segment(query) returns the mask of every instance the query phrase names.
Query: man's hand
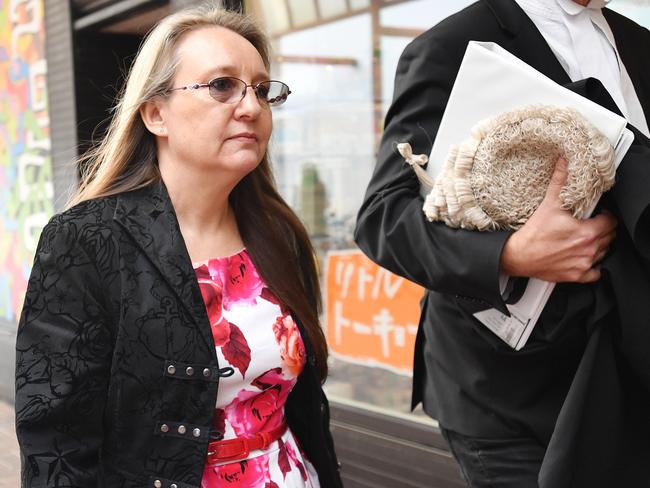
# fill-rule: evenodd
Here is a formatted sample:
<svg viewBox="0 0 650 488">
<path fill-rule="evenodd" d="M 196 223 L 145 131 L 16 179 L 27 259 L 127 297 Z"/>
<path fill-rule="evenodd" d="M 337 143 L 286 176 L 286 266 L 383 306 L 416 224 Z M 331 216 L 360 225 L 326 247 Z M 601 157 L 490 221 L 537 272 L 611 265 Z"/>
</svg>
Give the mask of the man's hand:
<svg viewBox="0 0 650 488">
<path fill-rule="evenodd" d="M 552 282 L 593 282 L 600 278 L 599 262 L 604 258 L 611 243 L 615 236 L 616 220 L 608 211 L 591 218 L 582 220 L 574 218 L 569 211 L 562 209 L 559 194 L 567 178 L 567 161 L 560 158 L 557 163 L 544 199 L 528 221 L 506 241 L 501 259 L 501 270 L 511 276 L 533 277 Z"/>
</svg>

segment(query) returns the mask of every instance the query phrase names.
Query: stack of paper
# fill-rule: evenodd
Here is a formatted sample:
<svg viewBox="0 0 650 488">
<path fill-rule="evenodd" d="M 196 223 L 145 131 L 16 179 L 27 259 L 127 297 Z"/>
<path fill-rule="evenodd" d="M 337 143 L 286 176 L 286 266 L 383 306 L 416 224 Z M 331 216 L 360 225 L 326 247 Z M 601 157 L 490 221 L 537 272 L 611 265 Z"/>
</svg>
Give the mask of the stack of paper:
<svg viewBox="0 0 650 488">
<path fill-rule="evenodd" d="M 578 111 L 607 137 L 615 150 L 615 165 L 619 164 L 633 141 L 633 134 L 626 127 L 627 121 L 622 117 L 561 86 L 494 43 L 471 41 L 468 46 L 449 99 L 430 156 L 427 171 L 433 178 L 440 173 L 451 146 L 461 143 L 469 136 L 471 128 L 479 121 L 525 105 L 540 104 L 572 107 Z M 553 289 L 554 284 L 531 278 L 521 299 L 516 303 L 508 306 L 510 317 L 493 308 L 474 314 L 476 318 L 513 348 L 519 350 L 525 345 Z"/>
</svg>

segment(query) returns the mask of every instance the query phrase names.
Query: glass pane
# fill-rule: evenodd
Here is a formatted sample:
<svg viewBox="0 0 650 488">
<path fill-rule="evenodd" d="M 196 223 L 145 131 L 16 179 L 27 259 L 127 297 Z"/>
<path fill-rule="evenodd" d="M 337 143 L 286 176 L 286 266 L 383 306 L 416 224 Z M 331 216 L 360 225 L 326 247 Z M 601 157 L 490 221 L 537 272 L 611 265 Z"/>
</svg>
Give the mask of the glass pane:
<svg viewBox="0 0 650 488">
<path fill-rule="evenodd" d="M 315 0 L 289 0 L 288 2 L 291 14 L 292 22 L 294 26 L 298 26 L 308 24 L 314 22 L 317 18 Z"/>
<path fill-rule="evenodd" d="M 381 43 L 381 73 L 382 79 L 381 83 L 382 91 L 382 113 L 386 113 L 392 100 L 395 71 L 399 58 L 404 49 L 412 39 L 408 37 L 388 36 L 382 36 L 380 41 Z"/>
<path fill-rule="evenodd" d="M 383 26 L 392 27 L 419 27 L 424 29 L 428 29 L 450 15 L 458 11 L 473 2 L 465 0 L 415 0 L 381 8 L 380 14 L 380 21 Z"/>
<path fill-rule="evenodd" d="M 370 0 L 350 0 L 350 6 L 352 10 L 356 10 L 365 8 L 369 6 L 370 4 Z"/>
<path fill-rule="evenodd" d="M 291 86 L 292 94 L 282 110 L 274 112 L 274 129 L 275 150 L 272 154 L 279 186 L 284 197 L 297 209 L 301 208 L 301 191 L 304 165 L 316 165 L 318 180 L 324 182 L 326 189 L 326 215 L 327 219 L 340 218 L 344 214 L 352 221 L 347 223 L 348 236 L 341 245 L 351 245 L 351 224 L 362 197 L 358 182 L 367 182 L 372 166 L 372 147 L 374 139 L 370 98 L 371 78 L 369 66 L 369 22 L 367 16 L 357 16 L 343 21 L 283 36 L 276 43 L 274 51 L 282 56 L 283 62 L 276 65 L 273 77 L 286 81 Z M 341 35 L 341 23 L 346 31 L 359 31 L 359 42 L 351 42 Z M 365 164 L 350 160 L 350 151 L 354 151 Z"/>
<path fill-rule="evenodd" d="M 392 27 L 391 36 L 379 34 L 380 50 L 373 56 L 371 15 L 367 12 L 328 22 L 325 18 L 345 12 L 344 1 L 319 1 L 323 23 L 276 36 L 272 50 L 278 56 L 271 76 L 287 83 L 293 92 L 286 103 L 274 111 L 274 128 L 271 156 L 280 192 L 305 223 L 319 257 L 325 309 L 322 319 L 331 351 L 330 376 L 325 386 L 331 398 L 361 405 L 370 410 L 381 410 L 427 421 L 422 413 L 410 414 L 412 363 L 422 289 L 376 266 L 360 253 L 353 241 L 353 233 L 357 212 L 375 163 L 376 148 L 381 136 L 383 118 L 391 100 L 396 66 L 401 52 L 414 35 L 436 23 L 452 9 L 459 9 L 472 1 L 410 1 L 383 7 L 380 16 L 382 27 Z M 350 8 L 367 8 L 369 1 L 350 1 Z M 301 8 L 309 9 L 307 1 Z"/>
<path fill-rule="evenodd" d="M 255 4 L 254 9 L 261 9 L 261 15 L 269 33 L 283 32 L 290 28 L 289 17 L 284 0 L 266 0 L 262 2 L 250 2 Z"/>
<path fill-rule="evenodd" d="M 325 19 L 329 17 L 332 17 L 343 14 L 347 12 L 347 6 L 345 0 L 319 0 L 319 5 L 321 16 Z"/>
</svg>

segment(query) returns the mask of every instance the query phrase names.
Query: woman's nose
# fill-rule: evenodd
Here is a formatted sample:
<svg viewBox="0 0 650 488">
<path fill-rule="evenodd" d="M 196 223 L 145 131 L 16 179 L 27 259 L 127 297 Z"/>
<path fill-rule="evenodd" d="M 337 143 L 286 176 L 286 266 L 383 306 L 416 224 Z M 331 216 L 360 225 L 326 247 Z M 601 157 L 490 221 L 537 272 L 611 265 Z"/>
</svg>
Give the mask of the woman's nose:
<svg viewBox="0 0 650 488">
<path fill-rule="evenodd" d="M 246 115 L 253 116 L 257 116 L 264 108 L 263 103 L 257 96 L 256 90 L 251 86 L 246 86 L 243 96 L 237 104 L 236 111 L 240 116 Z"/>
</svg>

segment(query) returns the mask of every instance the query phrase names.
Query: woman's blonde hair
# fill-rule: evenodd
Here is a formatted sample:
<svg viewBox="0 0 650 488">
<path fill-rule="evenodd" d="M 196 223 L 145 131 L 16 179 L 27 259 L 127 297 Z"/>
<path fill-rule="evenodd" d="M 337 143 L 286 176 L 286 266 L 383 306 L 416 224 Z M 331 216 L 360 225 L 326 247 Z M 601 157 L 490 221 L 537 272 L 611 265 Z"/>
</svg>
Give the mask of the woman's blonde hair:
<svg viewBox="0 0 650 488">
<path fill-rule="evenodd" d="M 137 55 L 107 131 L 101 143 L 79 159 L 82 175 L 79 189 L 71 199 L 69 206 L 93 198 L 108 196 L 141 188 L 162 179 L 158 169 L 155 138 L 146 128 L 140 116 L 140 109 L 143 104 L 157 96 L 166 96 L 179 63 L 177 48 L 180 38 L 185 34 L 200 27 L 215 26 L 226 28 L 240 35 L 251 43 L 258 51 L 266 68 L 270 69 L 269 43 L 263 31 L 253 19 L 241 14 L 224 10 L 211 3 L 174 13 L 162 20 L 147 36 Z M 321 296 L 315 255 L 307 233 L 301 221 L 278 193 L 267 153 L 259 165 L 239 182 L 229 195 L 229 202 L 235 214 L 242 240 L 261 277 L 270 289 L 303 325 L 308 337 L 321 381 L 327 377 L 327 344 L 319 319 Z"/>
<path fill-rule="evenodd" d="M 261 56 L 266 68 L 270 67 L 269 46 L 266 36 L 255 21 L 247 16 L 220 8 L 217 3 L 212 2 L 177 12 L 163 19 L 146 37 L 135 59 L 107 130 L 100 144 L 83 155 L 78 161 L 81 173 L 80 186 L 69 202 L 69 206 L 89 199 L 138 189 L 160 179 L 157 163 L 155 138 L 146 128 L 138 112 L 143 104 L 158 96 L 165 96 L 169 90 L 178 65 L 177 47 L 184 34 L 201 27 L 210 26 L 224 27 L 242 36 L 254 46 Z"/>
</svg>

